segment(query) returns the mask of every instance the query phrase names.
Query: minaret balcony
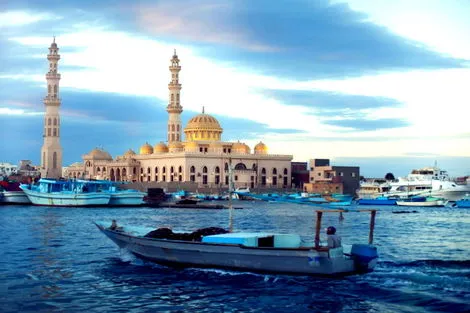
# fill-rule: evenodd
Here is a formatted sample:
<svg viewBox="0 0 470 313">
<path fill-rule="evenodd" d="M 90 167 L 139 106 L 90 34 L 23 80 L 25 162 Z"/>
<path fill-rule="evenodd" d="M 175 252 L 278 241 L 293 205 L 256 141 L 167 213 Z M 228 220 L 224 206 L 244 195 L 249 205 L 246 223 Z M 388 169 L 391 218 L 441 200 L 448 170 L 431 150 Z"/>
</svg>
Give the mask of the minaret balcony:
<svg viewBox="0 0 470 313">
<path fill-rule="evenodd" d="M 57 97 L 49 96 L 51 97 L 45 97 L 44 100 L 44 104 L 47 105 L 55 106 L 59 106 L 61 102 L 61 99 Z"/>
<path fill-rule="evenodd" d="M 48 72 L 46 75 L 46 79 L 60 79 L 61 77 L 61 75 L 56 72 L 55 73 L 53 72 Z"/>
<path fill-rule="evenodd" d="M 169 66 L 170 71 L 174 71 L 175 70 L 179 72 L 181 70 L 181 66 Z"/>
</svg>

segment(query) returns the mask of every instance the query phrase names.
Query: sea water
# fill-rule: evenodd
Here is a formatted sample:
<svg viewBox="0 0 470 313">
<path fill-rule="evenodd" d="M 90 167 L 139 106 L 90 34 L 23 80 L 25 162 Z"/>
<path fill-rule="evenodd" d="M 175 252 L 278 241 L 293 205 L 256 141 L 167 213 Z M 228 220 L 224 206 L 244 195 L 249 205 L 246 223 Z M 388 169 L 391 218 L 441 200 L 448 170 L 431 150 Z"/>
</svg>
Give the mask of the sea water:
<svg viewBox="0 0 470 313">
<path fill-rule="evenodd" d="M 377 214 L 374 241 L 378 248 L 380 259 L 374 272 L 337 279 L 282 275 L 263 275 L 244 272 L 189 268 L 181 269 L 162 266 L 140 260 L 125 250 L 121 250 L 95 227 L 92 221 L 109 221 L 116 219 L 120 225 L 133 225 L 150 228 L 171 227 L 175 230 L 191 231 L 208 226 L 228 227 L 228 210 L 129 208 L 57 208 L 26 206 L 0 206 L 0 312 L 461 312 L 470 311 L 470 209 L 450 208 L 414 208 L 380 207 Z M 315 208 L 305 205 L 239 201 L 234 205 L 245 209 L 234 211 L 234 231 L 258 231 L 302 234 L 305 240 L 314 240 Z M 344 245 L 358 242 L 367 243 L 369 231 L 369 213 L 344 213 L 344 220 L 340 220 L 337 213 L 328 213 L 323 215 L 323 227 L 331 225 L 336 227 Z M 414 211 L 418 212 L 397 214 L 393 211 Z"/>
</svg>

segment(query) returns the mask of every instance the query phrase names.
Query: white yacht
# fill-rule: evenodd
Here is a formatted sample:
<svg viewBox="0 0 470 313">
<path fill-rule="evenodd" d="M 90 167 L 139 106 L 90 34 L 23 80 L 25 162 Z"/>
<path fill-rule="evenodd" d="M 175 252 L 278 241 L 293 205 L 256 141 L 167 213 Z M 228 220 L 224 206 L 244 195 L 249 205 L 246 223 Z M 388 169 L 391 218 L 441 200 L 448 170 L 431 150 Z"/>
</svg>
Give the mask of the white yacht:
<svg viewBox="0 0 470 313">
<path fill-rule="evenodd" d="M 445 198 L 450 201 L 455 201 L 460 199 L 466 194 L 470 192 L 470 184 L 458 184 L 451 180 L 447 172 L 437 167 L 427 167 L 425 168 L 412 170 L 412 172 L 405 177 L 401 177 L 396 181 L 390 183 L 390 190 L 382 194 L 384 196 L 393 196 L 403 198 L 418 195 L 422 195 Z"/>
</svg>

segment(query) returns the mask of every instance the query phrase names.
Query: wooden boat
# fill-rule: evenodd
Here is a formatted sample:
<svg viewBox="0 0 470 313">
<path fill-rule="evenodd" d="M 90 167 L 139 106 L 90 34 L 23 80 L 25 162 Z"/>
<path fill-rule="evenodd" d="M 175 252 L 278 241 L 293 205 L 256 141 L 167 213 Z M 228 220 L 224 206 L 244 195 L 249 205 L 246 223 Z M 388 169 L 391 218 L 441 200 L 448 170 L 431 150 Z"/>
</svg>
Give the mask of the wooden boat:
<svg viewBox="0 0 470 313">
<path fill-rule="evenodd" d="M 92 192 L 88 191 L 88 185 L 82 182 L 72 181 L 66 181 L 50 179 L 40 179 L 37 185 L 23 184 L 20 186 L 30 200 L 34 205 L 55 206 L 77 207 L 80 206 L 95 206 L 108 205 L 111 195 L 105 192 Z"/>
<path fill-rule="evenodd" d="M 369 199 L 363 198 L 360 199 L 356 202 L 360 205 L 396 205 L 397 199 L 386 197 L 379 196 L 379 197 Z"/>
<path fill-rule="evenodd" d="M 465 197 L 461 199 L 456 201 L 455 203 L 457 207 L 462 208 L 470 208 L 470 196 L 465 196 Z"/>
<path fill-rule="evenodd" d="M 146 193 L 131 189 L 122 189 L 122 185 L 125 183 L 119 183 L 110 181 L 102 180 L 77 180 L 77 183 L 81 183 L 87 186 L 88 192 L 102 192 L 109 193 L 111 197 L 108 204 L 110 206 L 139 206 L 144 204 L 144 198 L 146 195 Z"/>
<path fill-rule="evenodd" d="M 0 181 L 0 204 L 31 204 L 31 202 L 27 196 L 24 192 L 20 187 L 20 183 L 14 182 Z"/>
<path fill-rule="evenodd" d="M 448 202 L 448 200 L 442 198 L 428 197 L 411 197 L 413 198 L 402 200 L 398 200 L 396 204 L 399 206 L 422 207 L 441 207 L 445 206 Z"/>
<path fill-rule="evenodd" d="M 358 210 L 371 212 L 369 239 L 369 244 L 353 244 L 350 253 L 344 253 L 342 247 L 331 249 L 319 245 L 322 214 L 328 212 L 348 212 L 343 210 L 317 210 L 317 218 L 315 240 L 314 244 L 308 244 L 302 241 L 300 236 L 296 234 L 256 233 L 231 233 L 203 236 L 201 241 L 192 241 L 168 239 L 157 239 L 134 234 L 125 227 L 115 230 L 106 227 L 102 224 L 95 223 L 99 230 L 121 248 L 126 249 L 139 257 L 161 264 L 184 266 L 229 269 L 246 271 L 305 275 L 340 276 L 372 271 L 377 261 L 378 256 L 376 247 L 372 245 L 376 210 Z"/>
</svg>

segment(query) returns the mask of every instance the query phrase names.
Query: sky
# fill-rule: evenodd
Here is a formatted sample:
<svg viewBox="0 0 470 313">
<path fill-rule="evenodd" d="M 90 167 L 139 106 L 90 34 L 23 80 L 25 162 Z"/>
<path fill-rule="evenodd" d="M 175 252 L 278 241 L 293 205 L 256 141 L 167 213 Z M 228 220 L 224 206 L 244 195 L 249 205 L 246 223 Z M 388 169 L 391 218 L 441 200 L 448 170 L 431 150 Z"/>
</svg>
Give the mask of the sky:
<svg viewBox="0 0 470 313">
<path fill-rule="evenodd" d="M 234 0 L 126 1 L 122 0 L 16 1 L 0 0 L 0 122 L 1 127 L 0 162 L 16 163 L 25 158 L 39 165 L 42 137 L 48 49 L 55 35 L 60 55 L 61 139 L 64 167 L 81 160 L 82 155 L 99 146 L 117 157 L 130 148 L 136 151 L 147 142 L 153 145 L 166 139 L 169 63 L 175 48 L 181 61 L 181 97 L 183 125 L 202 110 L 218 119 L 224 130 L 221 140 L 246 142 L 251 148 L 262 140 L 273 154 L 292 154 L 295 162 L 328 157 L 333 165 L 361 167 L 361 176 L 382 177 L 389 172 L 402 177 L 415 168 L 437 165 L 455 176 L 470 175 L 470 125 L 469 121 L 470 85 L 470 1 L 464 0 Z"/>
</svg>

